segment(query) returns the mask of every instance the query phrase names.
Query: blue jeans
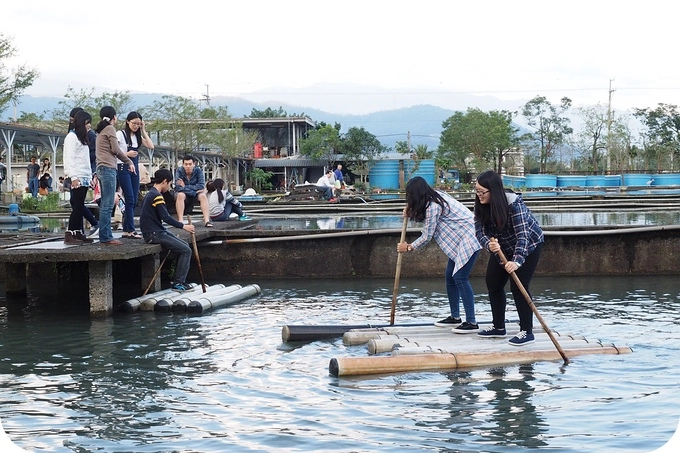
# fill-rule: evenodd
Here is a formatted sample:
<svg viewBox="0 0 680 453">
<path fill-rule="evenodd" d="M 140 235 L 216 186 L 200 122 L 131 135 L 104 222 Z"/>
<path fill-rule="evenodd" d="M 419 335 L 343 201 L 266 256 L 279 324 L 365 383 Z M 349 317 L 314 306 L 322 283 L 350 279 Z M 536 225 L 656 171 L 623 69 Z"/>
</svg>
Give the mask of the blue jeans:
<svg viewBox="0 0 680 453">
<path fill-rule="evenodd" d="M 239 217 L 243 216 L 243 212 L 241 208 L 231 203 L 227 202 L 225 205 L 224 211 L 220 214 L 216 216 L 211 216 L 211 220 L 216 221 L 228 221 L 229 217 L 232 212 L 236 213 Z"/>
<path fill-rule="evenodd" d="M 36 178 L 30 178 L 28 182 L 28 187 L 30 192 L 34 198 L 37 197 L 38 192 L 39 188 L 39 180 L 36 176 Z"/>
<path fill-rule="evenodd" d="M 316 186 L 316 190 L 319 192 L 323 193 L 323 197 L 327 200 L 330 200 L 333 196 L 333 192 L 331 187 L 323 186 Z"/>
<path fill-rule="evenodd" d="M 101 192 L 99 224 L 99 239 L 102 244 L 114 240 L 111 227 L 111 214 L 113 210 L 116 188 L 117 173 L 116 169 L 111 168 L 104 166 L 98 166 L 97 171 L 97 176 L 99 181 Z"/>
<path fill-rule="evenodd" d="M 146 243 L 160 244 L 164 250 L 168 250 L 178 255 L 177 263 L 172 280 L 175 282 L 185 283 L 189 269 L 192 251 L 187 242 L 171 233 L 167 231 L 158 232 L 144 233 L 143 238 Z"/>
<path fill-rule="evenodd" d="M 139 189 L 139 174 L 137 165 L 135 165 L 137 173 L 131 173 L 128 165 L 118 164 L 117 173 L 118 182 L 124 194 L 125 210 L 123 217 L 123 231 L 128 233 L 135 232 L 134 217 L 135 208 L 137 204 Z"/>
<path fill-rule="evenodd" d="M 476 319 L 474 309 L 474 293 L 471 285 L 469 281 L 469 276 L 480 251 L 476 251 L 471 257 L 465 265 L 463 266 L 453 275 L 453 271 L 455 264 L 453 260 L 449 259 L 446 270 L 446 288 L 450 306 L 451 316 L 455 318 L 460 318 L 460 312 L 459 301 L 462 299 L 466 317 L 465 321 L 472 324 L 476 324 Z"/>
</svg>

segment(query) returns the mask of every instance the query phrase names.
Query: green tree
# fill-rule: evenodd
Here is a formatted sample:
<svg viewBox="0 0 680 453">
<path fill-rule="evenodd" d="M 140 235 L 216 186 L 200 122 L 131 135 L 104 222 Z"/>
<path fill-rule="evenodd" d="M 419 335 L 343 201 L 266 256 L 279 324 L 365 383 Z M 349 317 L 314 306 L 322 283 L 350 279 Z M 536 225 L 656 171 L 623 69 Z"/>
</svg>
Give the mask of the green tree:
<svg viewBox="0 0 680 453">
<path fill-rule="evenodd" d="M 360 176 L 360 180 L 363 184 L 367 183 L 368 173 L 378 160 L 382 159 L 388 148 L 381 144 L 376 136 L 366 131 L 364 128 L 352 127 L 347 132 L 342 138 L 341 145 L 341 150 L 348 168 L 354 173 Z"/>
<path fill-rule="evenodd" d="M 326 161 L 329 168 L 331 167 L 335 159 L 341 140 L 339 130 L 340 129 L 327 124 L 322 125 L 322 126 L 308 132 L 305 138 L 300 141 L 300 153 L 313 159 L 317 159 Z"/>
<path fill-rule="evenodd" d="M 528 126 L 534 130 L 534 132 L 525 137 L 530 148 L 537 148 L 539 157 L 540 171 L 542 173 L 546 171 L 548 160 L 553 156 L 556 149 L 563 144 L 568 136 L 574 131 L 570 126 L 570 119 L 564 116 L 571 106 L 572 102 L 568 97 L 563 97 L 558 105 L 553 105 L 543 96 L 536 96 L 522 107 L 522 115 L 526 118 Z"/>
<path fill-rule="evenodd" d="M 646 151 L 651 154 L 656 162 L 657 171 L 668 170 L 675 170 L 678 166 L 677 162 L 680 151 L 680 113 L 675 105 L 659 103 L 657 107 L 653 109 L 649 108 L 642 109 L 636 108 L 633 114 L 642 123 L 645 128 L 644 134 Z"/>
<path fill-rule="evenodd" d="M 4 62 L 16 55 L 16 50 L 9 38 L 0 33 L 0 113 L 3 113 L 11 103 L 16 109 L 19 100 L 23 92 L 32 85 L 39 75 L 38 71 L 25 65 L 21 65 L 10 69 Z"/>
<path fill-rule="evenodd" d="M 205 109 L 201 112 L 201 118 L 212 120 L 201 131 L 201 141 L 206 147 L 218 149 L 226 163 L 226 178 L 227 182 L 234 182 L 235 162 L 236 158 L 244 157 L 249 154 L 258 138 L 258 131 L 245 131 L 242 126 L 242 123 L 232 118 L 226 107 L 219 107 L 215 108 Z"/>
<path fill-rule="evenodd" d="M 197 149 L 200 143 L 199 130 L 200 125 L 197 119 L 202 114 L 197 102 L 191 99 L 179 96 L 163 95 L 160 101 L 154 101 L 148 116 L 150 123 L 149 129 L 155 131 L 160 145 L 167 146 L 178 152 L 188 152 Z"/>
<path fill-rule="evenodd" d="M 512 125 L 513 113 L 506 111 L 495 111 L 485 112 L 477 108 L 469 108 L 466 113 L 458 112 L 443 122 L 440 143 L 437 153 L 437 160 L 440 165 L 444 164 L 469 171 L 469 161 L 477 168 L 485 168 L 491 165 L 500 172 L 502 168 L 503 160 L 509 151 L 518 144 L 517 129 Z"/>
</svg>

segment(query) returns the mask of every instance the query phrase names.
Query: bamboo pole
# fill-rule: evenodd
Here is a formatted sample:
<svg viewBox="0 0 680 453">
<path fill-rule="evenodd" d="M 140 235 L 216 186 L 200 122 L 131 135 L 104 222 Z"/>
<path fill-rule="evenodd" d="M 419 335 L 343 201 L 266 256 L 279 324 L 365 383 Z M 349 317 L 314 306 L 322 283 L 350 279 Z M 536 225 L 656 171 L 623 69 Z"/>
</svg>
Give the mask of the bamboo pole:
<svg viewBox="0 0 680 453">
<path fill-rule="evenodd" d="M 524 296 L 531 309 L 542 326 L 544 330 L 548 335 L 563 359 L 565 364 L 569 363 L 569 360 L 544 320 L 535 306 L 530 296 L 524 287 L 516 273 L 513 270 L 510 274 L 519 289 Z M 508 261 L 500 248 L 497 254 L 498 254 L 504 266 Z"/>
<path fill-rule="evenodd" d="M 195 235 L 195 233 L 191 233 L 191 237 L 195 258 L 197 262 L 201 279 L 201 287 L 204 294 L 206 291 L 206 286 L 199 255 Z M 187 216 L 188 224 L 190 225 L 192 224 L 190 216 Z"/>
<path fill-rule="evenodd" d="M 542 351 L 520 350 L 516 350 L 490 353 L 463 353 L 402 355 L 382 356 L 332 358 L 329 364 L 329 373 L 334 377 L 392 373 L 446 370 L 461 368 L 499 366 L 527 363 L 539 361 L 555 361 L 560 359 L 561 355 L 556 351 Z M 632 352 L 629 347 L 596 347 L 570 350 L 568 355 L 572 357 L 591 354 L 624 354 Z"/>
<path fill-rule="evenodd" d="M 399 286 L 400 275 L 401 271 L 402 259 L 403 253 L 398 253 L 397 260 L 393 293 L 391 308 L 390 321 L 390 325 L 394 325 L 395 320 L 395 316 L 397 297 Z M 401 243 L 405 241 L 407 228 L 408 224 L 408 217 L 404 217 L 401 233 L 400 242 Z"/>
</svg>

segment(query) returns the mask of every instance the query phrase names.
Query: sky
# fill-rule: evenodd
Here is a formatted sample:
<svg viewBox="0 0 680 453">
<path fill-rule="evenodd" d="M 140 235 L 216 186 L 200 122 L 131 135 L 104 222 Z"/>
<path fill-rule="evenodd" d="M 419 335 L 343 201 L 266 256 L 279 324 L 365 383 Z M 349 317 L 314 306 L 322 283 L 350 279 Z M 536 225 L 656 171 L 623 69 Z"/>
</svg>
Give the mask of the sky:
<svg viewBox="0 0 680 453">
<path fill-rule="evenodd" d="M 213 1 L 169 2 L 153 1 L 121 2 L 87 2 L 87 8 L 72 2 L 31 0 L 3 4 L 1 34 L 10 38 L 18 54 L 8 65 L 26 64 L 39 70 L 40 78 L 25 94 L 36 96 L 62 96 L 71 88 L 171 94 L 199 99 L 205 96 L 234 96 L 260 102 L 279 100 L 342 114 L 360 114 L 424 103 L 460 109 L 460 96 L 479 96 L 481 109 L 498 100 L 502 108 L 542 95 L 556 104 L 563 95 L 571 98 L 575 107 L 609 103 L 610 85 L 613 110 L 653 107 L 660 102 L 680 104 L 680 60 L 677 56 L 677 19 L 672 1 L 629 2 L 596 0 L 584 1 L 459 1 L 345 0 L 337 2 L 299 0 L 292 2 L 261 0 L 254 2 Z"/>
</svg>

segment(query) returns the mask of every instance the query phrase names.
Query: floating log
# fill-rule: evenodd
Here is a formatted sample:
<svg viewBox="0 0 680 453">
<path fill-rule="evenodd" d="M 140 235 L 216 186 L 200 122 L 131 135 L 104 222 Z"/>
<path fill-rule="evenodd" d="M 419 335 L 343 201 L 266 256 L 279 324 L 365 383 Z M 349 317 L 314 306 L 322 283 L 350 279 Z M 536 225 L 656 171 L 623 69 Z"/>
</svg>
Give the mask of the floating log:
<svg viewBox="0 0 680 453">
<path fill-rule="evenodd" d="M 170 293 L 165 293 L 161 296 L 159 292 L 146 296 L 152 296 L 142 300 L 139 309 L 141 311 L 154 311 L 156 303 L 160 300 L 165 299 L 171 301 L 173 301 L 180 298 L 189 296 L 195 294 L 202 293 L 202 289 L 200 285 L 196 285 L 198 286 L 188 291 L 179 292 L 177 291 L 172 291 L 172 289 Z"/>
<path fill-rule="evenodd" d="M 223 306 L 232 304 L 261 293 L 261 288 L 255 284 L 251 284 L 237 290 L 225 293 L 221 293 L 206 297 L 205 295 L 199 294 L 197 299 L 191 301 L 187 307 L 187 313 L 202 313 L 207 310 L 217 308 Z"/>
<path fill-rule="evenodd" d="M 440 327 L 436 326 L 432 323 L 416 324 L 412 326 L 420 326 L 415 330 L 408 325 L 382 326 L 381 328 L 369 329 L 353 329 L 343 334 L 343 344 L 347 346 L 366 344 L 369 340 L 379 338 L 386 335 L 393 335 L 399 338 L 403 338 L 403 335 L 441 335 L 445 333 L 451 333 L 452 327 Z M 518 332 L 519 328 L 513 328 L 512 326 L 506 325 L 508 332 L 514 334 Z M 491 322 L 479 322 L 480 326 Z M 507 325 L 515 321 L 506 321 Z M 472 335 L 470 334 L 455 334 L 458 335 Z"/>
<path fill-rule="evenodd" d="M 347 332 L 351 330 L 361 329 L 373 333 L 377 333 L 384 332 L 383 328 L 391 326 L 387 324 L 372 325 L 368 324 L 342 325 L 285 325 L 282 329 L 282 338 L 283 342 L 305 341 L 314 341 L 324 339 L 341 337 Z M 393 326 L 408 327 L 432 326 L 431 322 L 426 324 L 406 324 Z"/>
<path fill-rule="evenodd" d="M 145 295 L 137 298 L 130 299 L 122 303 L 121 306 L 122 311 L 127 313 L 131 313 L 139 310 L 142 302 L 143 301 L 153 296 L 156 297 L 161 297 L 167 294 L 174 293 L 176 292 L 171 289 L 167 289 L 153 293 Z"/>
<path fill-rule="evenodd" d="M 187 292 L 180 293 L 180 298 L 165 298 L 158 300 L 154 307 L 154 312 L 164 312 L 175 311 L 179 312 L 186 311 L 186 306 L 190 303 L 192 295 Z M 206 287 L 206 293 L 200 292 L 202 294 L 213 293 L 222 291 L 225 287 L 223 283 Z"/>
<path fill-rule="evenodd" d="M 448 370 L 463 368 L 510 365 L 542 361 L 558 361 L 563 359 L 557 349 L 547 350 L 526 350 L 523 346 L 514 351 L 506 351 L 479 353 L 465 353 L 427 354 L 331 358 L 329 365 L 329 373 L 334 377 L 391 373 Z M 627 347 L 591 347 L 593 348 L 565 349 L 566 356 L 573 357 L 589 354 L 625 354 L 633 351 Z"/>
</svg>

